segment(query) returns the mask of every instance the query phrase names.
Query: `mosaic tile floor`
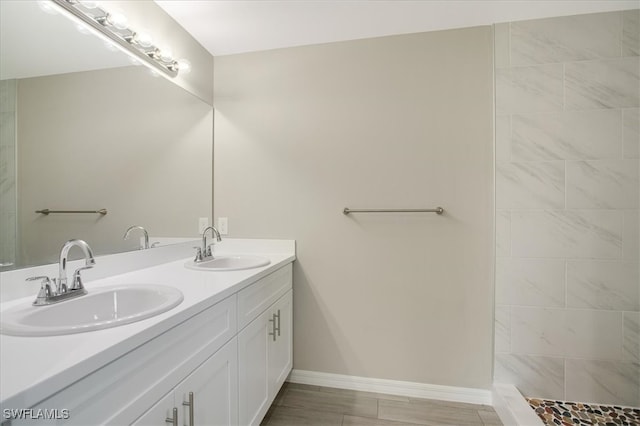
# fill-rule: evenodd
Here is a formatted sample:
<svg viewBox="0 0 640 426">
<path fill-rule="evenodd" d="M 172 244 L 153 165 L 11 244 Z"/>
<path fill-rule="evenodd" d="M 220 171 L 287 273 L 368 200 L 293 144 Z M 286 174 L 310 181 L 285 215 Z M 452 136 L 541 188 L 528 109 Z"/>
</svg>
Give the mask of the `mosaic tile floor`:
<svg viewBox="0 0 640 426">
<path fill-rule="evenodd" d="M 573 426 L 580 425 L 611 426 L 620 425 L 627 426 L 640 426 L 640 408 L 625 408 L 617 406 L 611 406 L 547 400 L 532 398 L 527 398 L 528 402 L 545 424 L 549 426 Z"/>
</svg>

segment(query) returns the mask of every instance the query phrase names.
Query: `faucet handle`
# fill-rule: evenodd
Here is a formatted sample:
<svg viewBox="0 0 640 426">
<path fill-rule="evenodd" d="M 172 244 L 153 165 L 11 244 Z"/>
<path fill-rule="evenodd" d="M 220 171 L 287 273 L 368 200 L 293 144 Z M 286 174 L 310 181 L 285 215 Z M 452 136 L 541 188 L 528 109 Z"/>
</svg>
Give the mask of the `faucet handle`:
<svg viewBox="0 0 640 426">
<path fill-rule="evenodd" d="M 32 303 L 35 305 L 40 305 L 44 303 L 48 298 L 52 296 L 51 281 L 48 276 L 37 276 L 33 277 L 26 278 L 26 281 L 34 281 L 41 280 L 41 287 L 39 291 L 35 301 Z"/>
<path fill-rule="evenodd" d="M 192 248 L 196 249 L 196 256 L 194 260 L 194 262 L 201 262 L 203 259 L 202 247 L 195 246 Z"/>
<path fill-rule="evenodd" d="M 88 266 L 81 267 L 75 270 L 73 277 L 73 280 L 72 285 L 68 290 L 68 291 L 77 290 L 83 290 L 84 288 L 80 272 L 83 270 L 85 270 L 93 268 L 93 265 L 86 265 Z"/>
</svg>

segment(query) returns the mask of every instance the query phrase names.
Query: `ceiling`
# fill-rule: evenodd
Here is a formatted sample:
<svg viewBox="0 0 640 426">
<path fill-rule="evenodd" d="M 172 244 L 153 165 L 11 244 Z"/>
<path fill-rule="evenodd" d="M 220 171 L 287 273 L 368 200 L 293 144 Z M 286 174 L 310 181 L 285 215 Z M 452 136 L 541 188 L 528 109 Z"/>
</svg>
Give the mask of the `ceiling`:
<svg viewBox="0 0 640 426">
<path fill-rule="evenodd" d="M 373 37 L 485 25 L 496 23 L 550 17 L 640 8 L 640 0 L 419 0 L 203 0 L 155 0 L 157 4 L 178 22 L 214 56 Z"/>
</svg>

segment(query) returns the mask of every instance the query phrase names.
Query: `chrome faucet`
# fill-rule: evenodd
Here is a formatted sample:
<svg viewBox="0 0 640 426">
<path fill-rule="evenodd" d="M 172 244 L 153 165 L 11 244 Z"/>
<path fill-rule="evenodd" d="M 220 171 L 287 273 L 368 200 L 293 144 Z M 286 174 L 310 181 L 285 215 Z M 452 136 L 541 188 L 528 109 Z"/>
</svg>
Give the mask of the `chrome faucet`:
<svg viewBox="0 0 640 426">
<path fill-rule="evenodd" d="M 208 226 L 203 232 L 202 237 L 202 247 L 194 247 L 197 249 L 196 253 L 196 257 L 193 262 L 200 262 L 213 259 L 212 249 L 211 248 L 212 244 L 207 246 L 207 233 L 210 229 L 212 231 L 212 235 L 216 237 L 217 243 L 222 241 L 220 234 L 216 228 L 212 226 Z"/>
<path fill-rule="evenodd" d="M 41 288 L 33 305 L 38 306 L 47 305 L 87 294 L 87 292 L 83 285 L 80 273 L 83 270 L 92 268 L 95 264 L 95 260 L 91 248 L 85 241 L 77 239 L 73 239 L 66 242 L 61 249 L 59 260 L 59 277 L 52 280 L 45 276 L 31 277 L 26 279 L 28 281 L 41 280 Z M 79 247 L 83 252 L 85 259 L 85 266 L 76 269 L 73 275 L 73 281 L 69 287 L 66 268 L 68 260 L 68 254 L 70 249 L 75 246 Z"/>
<path fill-rule="evenodd" d="M 149 243 L 149 236 L 147 231 L 144 227 L 136 225 L 129 227 L 126 231 L 123 237 L 124 240 L 127 240 L 132 230 L 137 229 L 141 230 L 143 232 L 144 236 L 144 246 L 140 248 L 143 249 L 148 249 L 150 248 Z"/>
</svg>

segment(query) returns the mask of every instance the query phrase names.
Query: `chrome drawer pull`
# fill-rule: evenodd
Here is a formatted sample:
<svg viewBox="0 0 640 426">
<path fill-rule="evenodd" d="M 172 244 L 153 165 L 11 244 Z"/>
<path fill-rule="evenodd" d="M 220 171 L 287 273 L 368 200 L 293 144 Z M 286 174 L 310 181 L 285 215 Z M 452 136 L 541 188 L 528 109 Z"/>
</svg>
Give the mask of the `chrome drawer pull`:
<svg viewBox="0 0 640 426">
<path fill-rule="evenodd" d="M 174 407 L 172 411 L 173 417 L 167 417 L 165 420 L 166 423 L 171 423 L 172 425 L 173 426 L 178 426 L 178 409 Z"/>
<path fill-rule="evenodd" d="M 188 402 L 182 402 L 183 406 L 188 406 L 189 408 L 189 426 L 194 426 L 194 394 L 193 392 L 189 392 L 188 397 Z"/>
</svg>

